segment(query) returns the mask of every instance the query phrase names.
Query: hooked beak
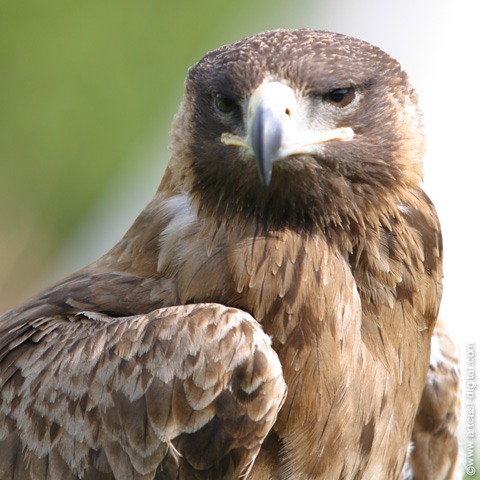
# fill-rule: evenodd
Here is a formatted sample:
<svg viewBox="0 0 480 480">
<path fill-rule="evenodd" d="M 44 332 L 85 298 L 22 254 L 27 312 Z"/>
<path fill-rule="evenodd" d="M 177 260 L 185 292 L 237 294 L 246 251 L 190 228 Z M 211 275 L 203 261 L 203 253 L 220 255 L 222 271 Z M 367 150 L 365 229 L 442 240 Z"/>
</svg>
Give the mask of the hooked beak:
<svg viewBox="0 0 480 480">
<path fill-rule="evenodd" d="M 268 186 L 270 182 L 271 178 L 273 163 L 277 158 L 278 153 L 282 144 L 282 139 L 284 135 L 284 126 L 280 115 L 265 102 L 261 102 L 257 107 L 253 116 L 250 135 L 251 139 L 251 146 L 255 156 L 260 179 L 263 185 Z"/>
<path fill-rule="evenodd" d="M 278 82 L 265 82 L 256 89 L 250 98 L 248 106 L 247 123 L 247 137 L 243 138 L 230 133 L 222 133 L 221 140 L 224 144 L 243 147 L 254 154 L 261 182 L 265 187 L 270 184 L 274 162 L 292 155 L 314 153 L 316 145 L 332 140 L 345 140 L 350 139 L 355 135 L 351 127 L 342 127 L 323 131 L 307 130 L 300 121 L 297 114 L 298 104 L 294 91 L 286 85 Z"/>
</svg>

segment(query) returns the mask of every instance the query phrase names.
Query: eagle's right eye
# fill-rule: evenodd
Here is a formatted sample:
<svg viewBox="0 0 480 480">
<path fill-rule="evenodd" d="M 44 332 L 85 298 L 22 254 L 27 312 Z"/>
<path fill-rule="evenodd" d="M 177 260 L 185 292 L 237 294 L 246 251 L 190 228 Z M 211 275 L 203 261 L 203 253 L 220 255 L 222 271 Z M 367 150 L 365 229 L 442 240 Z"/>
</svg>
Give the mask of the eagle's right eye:
<svg viewBox="0 0 480 480">
<path fill-rule="evenodd" d="M 329 103 L 337 107 L 343 108 L 349 105 L 355 98 L 355 89 L 352 87 L 348 88 L 337 88 L 322 96 Z"/>
<path fill-rule="evenodd" d="M 235 100 L 222 94 L 218 92 L 214 94 L 214 102 L 216 109 L 220 112 L 224 114 L 228 114 L 233 112 L 237 108 L 237 104 Z"/>
</svg>

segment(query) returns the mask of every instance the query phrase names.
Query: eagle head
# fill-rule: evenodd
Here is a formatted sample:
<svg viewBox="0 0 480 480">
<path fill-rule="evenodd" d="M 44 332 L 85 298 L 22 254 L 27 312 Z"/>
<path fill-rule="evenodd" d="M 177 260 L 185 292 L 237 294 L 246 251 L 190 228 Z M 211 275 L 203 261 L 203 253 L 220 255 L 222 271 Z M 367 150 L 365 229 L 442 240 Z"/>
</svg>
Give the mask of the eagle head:
<svg viewBox="0 0 480 480">
<path fill-rule="evenodd" d="M 232 220 L 236 215 L 262 223 L 268 228 L 348 228 L 378 215 L 370 211 L 379 205 L 396 205 L 403 191 L 419 186 L 424 140 L 416 96 L 398 62 L 378 48 L 367 43 L 344 35 L 314 30 L 277 30 L 256 35 L 207 53 L 189 72 L 185 86 L 185 98 L 174 123 L 172 148 L 177 161 L 176 173 L 200 211 Z"/>
</svg>

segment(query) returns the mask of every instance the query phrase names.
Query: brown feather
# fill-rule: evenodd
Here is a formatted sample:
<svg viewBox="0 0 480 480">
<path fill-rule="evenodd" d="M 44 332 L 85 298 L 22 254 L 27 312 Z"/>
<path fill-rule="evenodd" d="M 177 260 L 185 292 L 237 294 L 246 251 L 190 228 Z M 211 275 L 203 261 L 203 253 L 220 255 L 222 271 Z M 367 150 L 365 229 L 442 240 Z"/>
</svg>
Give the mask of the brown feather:
<svg viewBox="0 0 480 480">
<path fill-rule="evenodd" d="M 87 312 L 63 321 L 57 316 L 45 320 L 52 325 L 49 339 L 29 337 L 5 354 L 15 356 L 16 373 L 7 378 L 1 368 L 2 390 L 1 424 L 8 419 L 9 427 L 0 432 L 0 445 L 12 454 L 12 461 L 0 464 L 0 478 L 58 478 L 68 474 L 73 477 L 111 472 L 117 478 L 153 478 L 158 467 L 175 460 L 178 473 L 192 468 L 204 470 L 202 478 L 218 478 L 219 468 L 233 477 L 239 475 L 255 456 L 264 438 L 273 425 L 285 391 L 280 364 L 266 337 L 253 319 L 243 312 L 212 304 L 164 308 L 145 315 L 97 320 Z M 224 432 L 215 445 L 205 444 L 204 457 L 198 457 L 195 449 L 199 431 Z M 38 358 L 43 346 L 51 340 L 59 354 L 54 358 Z M 27 462 L 12 463 L 22 449 Z M 90 341 L 102 347 L 94 350 L 86 347 Z M 242 430 L 232 429 L 232 422 L 240 422 Z M 176 454 L 177 444 L 181 446 L 182 456 Z M 220 468 L 215 462 L 223 458 Z M 177 347 L 170 349 L 172 339 Z M 38 348 L 32 348 L 31 342 L 37 343 Z"/>
<path fill-rule="evenodd" d="M 424 142 L 416 96 L 399 64 L 378 48 L 343 35 L 307 30 L 263 33 L 210 52 L 188 72 L 184 99 L 172 128 L 172 158 L 156 195 L 119 243 L 101 259 L 8 313 L 0 321 L 0 478 L 172 478 L 333 479 L 400 479 L 413 471 L 418 478 L 450 478 L 457 454 L 458 371 L 446 361 L 429 365 L 431 336 L 438 335 L 445 358 L 449 358 L 448 336 L 435 328 L 442 290 L 442 248 L 439 222 L 434 207 L 420 187 Z M 222 133 L 248 139 L 248 101 L 263 81 L 286 84 L 304 110 L 300 123 L 311 129 L 350 127 L 352 139 L 326 141 L 316 153 L 301 153 L 274 161 L 270 186 L 262 186 L 253 156 L 239 147 L 222 143 Z M 351 107 L 341 108 L 325 104 L 325 95 L 344 86 L 357 92 Z M 213 105 L 216 93 L 229 97 L 238 109 L 224 117 Z M 407 449 L 412 438 L 416 444 L 406 467 Z"/>
</svg>

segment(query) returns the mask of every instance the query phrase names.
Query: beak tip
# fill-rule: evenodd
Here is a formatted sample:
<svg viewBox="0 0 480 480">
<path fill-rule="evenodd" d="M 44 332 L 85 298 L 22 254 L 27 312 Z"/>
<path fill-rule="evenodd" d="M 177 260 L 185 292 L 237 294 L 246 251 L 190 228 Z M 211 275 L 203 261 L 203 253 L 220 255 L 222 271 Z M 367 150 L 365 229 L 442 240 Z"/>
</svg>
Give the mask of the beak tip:
<svg viewBox="0 0 480 480">
<path fill-rule="evenodd" d="M 269 187 L 269 186 L 271 182 L 271 175 L 272 177 L 271 171 L 267 173 L 266 173 L 262 181 L 262 182 L 265 187 Z"/>
<path fill-rule="evenodd" d="M 272 174 L 272 170 L 271 166 L 266 170 L 264 169 L 265 165 L 260 161 L 257 158 L 257 167 L 259 179 L 262 186 L 267 187 L 270 185 Z"/>
</svg>

